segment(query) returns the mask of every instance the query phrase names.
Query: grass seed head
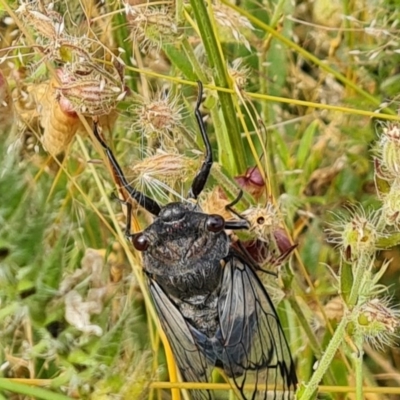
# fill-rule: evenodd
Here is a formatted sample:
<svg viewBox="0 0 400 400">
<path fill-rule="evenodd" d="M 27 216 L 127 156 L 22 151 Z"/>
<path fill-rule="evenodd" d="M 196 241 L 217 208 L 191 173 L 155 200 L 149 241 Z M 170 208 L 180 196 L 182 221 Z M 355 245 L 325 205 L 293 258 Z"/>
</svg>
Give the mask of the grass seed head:
<svg viewBox="0 0 400 400">
<path fill-rule="evenodd" d="M 216 214 L 222 216 L 225 220 L 229 220 L 233 218 L 233 214 L 225 207 L 230 203 L 230 201 L 221 187 L 215 186 L 211 191 L 207 191 L 202 194 L 200 198 L 200 204 L 201 208 L 205 213 L 210 214 Z"/>
<path fill-rule="evenodd" d="M 165 193 L 171 193 L 181 197 L 180 193 L 175 193 L 174 189 L 176 186 L 185 182 L 189 179 L 194 176 L 199 166 L 200 161 L 177 153 L 167 152 L 159 149 L 154 155 L 150 155 L 140 162 L 136 164 L 132 169 L 135 176 L 134 180 L 138 182 L 136 186 L 143 188 L 151 193 L 155 197 L 169 199 Z"/>
<path fill-rule="evenodd" d="M 252 30 L 254 29 L 252 25 L 248 19 L 237 12 L 231 8 L 220 3 L 218 3 L 213 5 L 214 14 L 217 24 L 218 24 L 222 34 L 225 32 L 233 36 L 234 40 L 238 42 L 243 44 L 250 52 L 251 50 L 250 44 L 242 32 L 242 30 Z"/>
</svg>

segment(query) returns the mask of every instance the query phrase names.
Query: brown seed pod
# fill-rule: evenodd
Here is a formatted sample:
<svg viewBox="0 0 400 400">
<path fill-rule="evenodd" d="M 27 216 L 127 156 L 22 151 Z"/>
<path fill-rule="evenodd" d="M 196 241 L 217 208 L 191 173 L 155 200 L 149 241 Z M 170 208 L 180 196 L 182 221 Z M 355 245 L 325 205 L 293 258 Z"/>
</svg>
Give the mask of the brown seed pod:
<svg viewBox="0 0 400 400">
<path fill-rule="evenodd" d="M 47 10 L 42 7 L 42 11 L 32 5 L 27 3 L 23 3 L 16 11 L 24 22 L 38 34 L 50 40 L 54 40 L 62 34 L 64 25 L 63 21 L 63 17 L 58 12 L 51 10 Z"/>
<path fill-rule="evenodd" d="M 80 127 L 83 127 L 78 116 L 63 99 L 57 101 L 55 88 L 58 84 L 56 80 L 52 79 L 49 83 L 46 90 L 41 98 L 37 98 L 38 104 L 41 104 L 40 115 L 40 121 L 41 125 L 44 129 L 42 140 L 43 147 L 52 155 L 56 155 L 65 150 L 71 142 Z"/>
<path fill-rule="evenodd" d="M 259 167 L 254 166 L 247 169 L 245 174 L 235 177 L 235 181 L 237 182 L 239 186 L 249 193 L 257 200 L 265 193 L 265 183 L 263 178 L 258 168 Z"/>
<path fill-rule="evenodd" d="M 87 116 L 97 116 L 109 114 L 125 96 L 126 92 L 123 85 L 123 80 L 117 68 L 113 67 L 112 71 L 110 72 L 100 66 L 89 61 L 71 65 L 67 65 L 61 70 L 57 71 L 61 82 L 57 87 L 57 98 L 65 103 L 72 110 Z"/>
</svg>

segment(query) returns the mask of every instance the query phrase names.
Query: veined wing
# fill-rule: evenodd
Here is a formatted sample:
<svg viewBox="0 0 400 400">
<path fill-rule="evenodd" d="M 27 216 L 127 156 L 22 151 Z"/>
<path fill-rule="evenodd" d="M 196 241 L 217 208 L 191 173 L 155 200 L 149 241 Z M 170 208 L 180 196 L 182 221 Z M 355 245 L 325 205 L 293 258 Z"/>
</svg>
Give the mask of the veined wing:
<svg viewBox="0 0 400 400">
<path fill-rule="evenodd" d="M 219 303 L 220 332 L 217 333 L 217 338 L 221 346 L 218 350 L 225 373 L 231 378 L 241 394 L 243 399 L 272 400 L 286 400 L 293 399 L 296 388 L 297 378 L 289 347 L 273 304 L 261 281 L 253 270 L 242 257 L 232 251 L 224 268 L 224 274 Z M 268 385 L 268 390 L 256 390 L 256 385 Z M 255 389 L 247 390 L 243 387 L 248 383 Z"/>
<path fill-rule="evenodd" d="M 185 381 L 192 382 L 208 382 L 213 368 L 207 362 L 205 354 L 202 353 L 197 345 L 187 322 L 177 308 L 164 292 L 162 288 L 153 280 L 149 278 L 150 291 L 152 295 L 161 323 L 163 329 L 168 339 L 174 354 L 174 356 L 180 371 Z M 189 390 L 190 394 L 193 400 L 210 400 L 214 399 L 212 391 L 204 390 Z"/>
</svg>

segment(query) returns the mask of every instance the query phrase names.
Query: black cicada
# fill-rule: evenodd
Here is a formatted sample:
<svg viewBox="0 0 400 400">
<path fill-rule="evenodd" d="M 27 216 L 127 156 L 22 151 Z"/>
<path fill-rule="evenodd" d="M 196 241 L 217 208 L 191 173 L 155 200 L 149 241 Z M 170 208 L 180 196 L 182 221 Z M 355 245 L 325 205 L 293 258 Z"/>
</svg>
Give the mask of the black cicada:
<svg viewBox="0 0 400 400">
<path fill-rule="evenodd" d="M 110 149 L 101 137 L 95 123 L 94 134 L 106 151 L 116 179 L 137 203 L 155 216 L 154 222 L 140 233 L 130 234 L 130 203 L 128 202 L 127 234 L 136 249 L 143 253 L 143 268 L 148 280 L 148 284 L 163 328 L 169 340 L 178 366 L 185 381 L 194 382 L 210 382 L 213 367 L 221 368 L 232 381 L 242 399 L 290 399 L 294 397 L 297 379 L 289 348 L 273 303 L 256 273 L 253 261 L 233 248 L 225 230 L 249 229 L 248 222 L 244 220 L 224 220 L 221 216 L 204 214 L 198 205 L 191 202 L 173 202 L 161 208 L 155 201 L 129 185 L 118 163 Z M 202 86 L 199 82 L 199 94 L 195 114 L 206 149 L 205 159 L 191 186 L 188 198 L 196 200 L 206 184 L 212 164 L 212 150 L 199 109 L 202 96 Z M 214 399 L 214 393 L 208 390 L 189 390 L 193 399 Z"/>
</svg>

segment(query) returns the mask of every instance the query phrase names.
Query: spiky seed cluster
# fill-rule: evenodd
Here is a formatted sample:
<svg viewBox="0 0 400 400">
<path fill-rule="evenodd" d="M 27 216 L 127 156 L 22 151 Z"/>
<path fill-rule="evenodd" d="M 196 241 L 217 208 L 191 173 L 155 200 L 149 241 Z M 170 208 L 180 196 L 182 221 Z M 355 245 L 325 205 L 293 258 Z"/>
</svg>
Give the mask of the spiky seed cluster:
<svg viewBox="0 0 400 400">
<path fill-rule="evenodd" d="M 393 340 L 399 336 L 397 332 L 400 326 L 400 309 L 389 308 L 389 301 L 383 298 L 371 299 L 360 306 L 357 315 L 357 327 L 369 343 L 375 347 L 380 348 L 385 345 L 389 345 L 393 343 Z"/>
<path fill-rule="evenodd" d="M 154 7 L 132 6 L 125 2 L 125 10 L 134 41 L 138 44 L 143 52 L 147 52 L 151 50 L 155 50 L 159 51 L 163 43 L 171 43 L 177 40 L 178 29 L 170 9 L 166 7 Z"/>
<path fill-rule="evenodd" d="M 50 40 L 54 40 L 58 37 L 62 36 L 64 32 L 64 24 L 63 17 L 57 11 L 43 9 L 39 11 L 39 4 L 35 4 L 35 1 L 30 3 L 22 3 L 20 7 L 16 11 L 19 15 L 25 24 L 34 29 L 36 33 L 45 38 Z"/>
<path fill-rule="evenodd" d="M 181 108 L 178 103 L 178 98 L 169 96 L 163 92 L 159 92 L 153 99 L 148 100 L 144 100 L 139 104 L 133 107 L 132 112 L 136 116 L 135 121 L 132 126 L 133 129 L 141 131 L 144 136 L 149 137 L 162 137 L 169 138 L 171 133 L 174 133 L 178 128 L 182 126 L 182 121 Z"/>
<path fill-rule="evenodd" d="M 215 18 L 217 23 L 222 31 L 221 33 L 227 32 L 233 36 L 234 40 L 238 42 L 243 44 L 250 52 L 251 49 L 250 44 L 246 38 L 241 31 L 241 30 L 245 29 L 252 30 L 254 29 L 252 25 L 249 20 L 241 15 L 231 8 L 222 4 L 218 3 L 213 5 L 213 9 Z"/>
<path fill-rule="evenodd" d="M 380 235 L 376 228 L 376 224 L 378 216 L 375 212 L 367 216 L 362 209 L 359 213 L 355 212 L 348 217 L 338 221 L 330 226 L 332 227 L 326 231 L 330 236 L 329 241 L 333 243 L 337 243 L 340 248 L 342 254 L 346 261 L 355 261 L 364 255 L 372 255 L 376 250 L 376 242 Z"/>
<path fill-rule="evenodd" d="M 104 68 L 88 61 L 74 65 L 66 65 L 63 69 L 58 71 L 58 74 L 62 84 L 57 90 L 58 99 L 66 99 L 70 104 L 72 110 L 89 116 L 96 116 L 108 114 L 116 107 L 117 103 L 125 97 L 126 93 L 123 86 L 123 81 L 115 67 L 110 73 Z M 84 73 L 80 72 L 84 69 Z"/>
</svg>

